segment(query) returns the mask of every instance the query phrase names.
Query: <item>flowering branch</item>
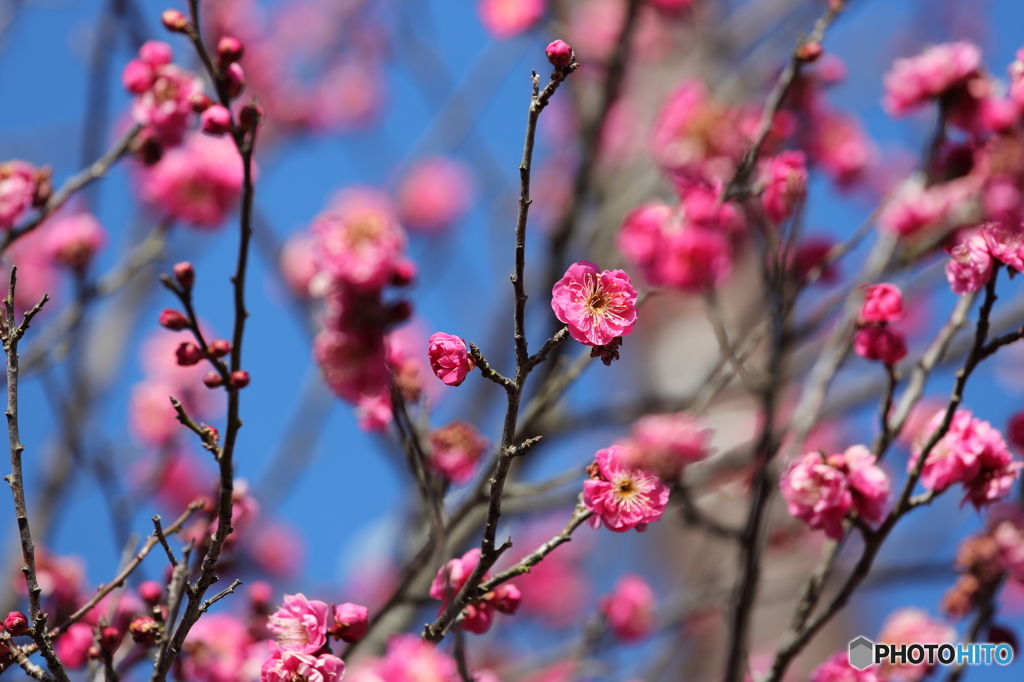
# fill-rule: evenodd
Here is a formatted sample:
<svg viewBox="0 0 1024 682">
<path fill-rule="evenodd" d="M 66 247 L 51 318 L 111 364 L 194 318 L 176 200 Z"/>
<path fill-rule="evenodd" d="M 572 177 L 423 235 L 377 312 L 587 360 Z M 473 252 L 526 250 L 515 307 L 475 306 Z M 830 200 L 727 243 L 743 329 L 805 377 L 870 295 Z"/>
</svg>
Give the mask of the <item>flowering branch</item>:
<svg viewBox="0 0 1024 682">
<path fill-rule="evenodd" d="M 6 233 L 0 243 L 0 254 L 4 253 L 8 247 L 21 237 L 34 230 L 48 217 L 63 206 L 72 195 L 94 181 L 103 177 L 112 165 L 127 153 L 143 128 L 136 124 L 123 136 L 99 159 L 90 166 L 67 180 L 57 192 L 53 194 L 35 216 L 20 226 Z"/>
<path fill-rule="evenodd" d="M 512 387 L 506 386 L 507 406 L 497 464 L 489 481 L 491 487 L 482 541 L 480 561 L 455 598 L 450 601 L 435 621 L 426 627 L 423 636 L 427 641 L 436 642 L 441 640 L 472 596 L 487 572 L 512 542 L 508 541 L 497 547 L 495 540 L 505 482 L 516 454 L 515 448 L 520 400 L 525 382 L 532 368 L 525 333 L 525 306 L 527 298 L 525 287 L 525 250 L 527 222 L 531 203 L 530 192 L 531 171 L 537 124 L 540 115 L 563 80 L 578 67 L 574 60 L 564 66 L 556 66 L 546 87 L 540 91 L 538 74 L 532 73 L 532 95 L 528 113 L 528 119 L 522 159 L 520 166 L 520 199 L 515 234 L 515 266 L 511 280 L 515 294 L 514 331 L 516 369 Z"/>
<path fill-rule="evenodd" d="M 7 389 L 8 397 L 6 413 L 8 430 L 11 465 L 11 474 L 6 477 L 12 492 L 22 552 L 23 564 L 22 569 L 28 594 L 30 610 L 31 635 L 42 654 L 50 672 L 58 682 L 67 682 L 67 675 L 53 648 L 51 639 L 46 629 L 47 616 L 40 609 L 40 596 L 41 592 L 36 573 L 35 548 L 29 524 L 24 488 L 22 464 L 23 445 L 20 441 L 18 411 L 18 390 L 19 368 L 18 345 L 28 328 L 33 317 L 38 314 L 49 299 L 46 295 L 24 315 L 21 324 L 17 323 L 14 304 L 18 268 L 13 267 L 10 274 L 8 294 L 3 301 L 0 322 L 0 336 L 7 359 Z"/>
</svg>

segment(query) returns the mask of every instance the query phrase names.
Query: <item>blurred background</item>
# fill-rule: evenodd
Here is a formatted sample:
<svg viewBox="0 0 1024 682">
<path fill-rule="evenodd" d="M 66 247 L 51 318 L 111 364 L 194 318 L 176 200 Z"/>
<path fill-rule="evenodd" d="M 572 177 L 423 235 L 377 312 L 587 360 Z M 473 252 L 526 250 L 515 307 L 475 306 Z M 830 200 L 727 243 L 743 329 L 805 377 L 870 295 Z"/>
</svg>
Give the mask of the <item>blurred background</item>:
<svg viewBox="0 0 1024 682">
<path fill-rule="evenodd" d="M 378 603 L 410 546 L 409 517 L 418 513 L 416 491 L 393 436 L 361 428 L 356 409 L 330 394 L 310 353 L 318 304 L 281 274 L 281 249 L 348 187 L 385 191 L 400 206 L 409 187 L 411 174 L 444 179 L 451 217 L 437 224 L 406 225 L 418 279 L 401 294 L 416 310 L 403 337 L 424 361 L 427 336 L 439 330 L 475 341 L 498 368 L 510 367 L 512 247 L 517 185 L 532 70 L 548 73 L 543 47 L 556 37 L 573 44 L 581 65 L 541 119 L 528 250 L 529 342 L 537 348 L 556 326 L 548 305 L 551 274 L 584 257 L 606 268 L 629 267 L 611 240 L 627 211 L 673 190 L 652 159 L 651 126 L 663 102 L 685 79 L 702 78 L 718 98 L 759 108 L 799 34 L 809 32 L 826 3 L 809 0 L 698 0 L 680 11 L 641 6 L 621 89 L 594 155 L 588 158 L 580 133 L 597 112 L 627 5 L 623 0 L 553 0 L 549 3 L 511 0 L 489 9 L 472 0 L 202 0 L 206 31 L 236 34 L 246 42 L 249 88 L 268 112 L 258 150 L 257 213 L 246 361 L 253 382 L 245 392 L 236 470 L 260 505 L 260 526 L 249 537 L 238 575 L 272 579 L 276 593 L 299 591 L 326 600 Z M 144 483 L 171 453 L 184 470 L 161 489 L 213 480 L 214 464 L 187 433 L 158 442 L 139 430 L 132 394 L 151 377 L 158 312 L 175 303 L 156 278 L 181 259 L 195 263 L 200 316 L 217 336 L 229 336 L 233 312 L 229 279 L 238 240 L 234 213 L 219 230 L 171 226 L 163 250 L 108 296 L 88 300 L 79 324 L 61 322 L 87 282 L 110 272 L 164 220 L 159 211 L 139 202 L 135 163 L 130 158 L 73 200 L 99 217 L 109 239 L 81 281 L 60 272 L 37 273 L 52 297 L 24 344 L 22 415 L 29 497 L 39 544 L 59 557 L 74 557 L 87 587 L 113 576 L 131 534 L 148 534 L 153 513 L 174 518 L 173 495 L 156 493 Z M 51 166 L 56 185 L 101 155 L 128 126 L 130 99 L 120 74 L 145 39 L 168 40 L 182 66 L 199 70 L 187 44 L 158 23 L 166 3 L 149 0 L 0 0 L 0 157 Z M 853 0 L 824 41 L 830 105 L 859 119 L 873 151 L 863 178 L 850 187 L 813 168 L 803 230 L 832 243 L 852 236 L 889 189 L 913 168 L 934 124 L 929 112 L 894 121 L 881 108 L 882 76 L 894 60 L 941 41 L 970 40 L 981 46 L 989 72 L 1001 78 L 1024 41 L 1024 6 L 1015 0 Z M 538 673 L 579 637 L 598 600 L 624 572 L 641 573 L 653 585 L 666 614 L 699 597 L 708 605 L 640 644 L 602 650 L 584 677 L 673 679 L 707 670 L 701 652 L 719 645 L 717 602 L 709 575 L 721 576 L 731 550 L 669 516 L 644 536 L 583 530 L 565 551 L 573 562 L 572 598 L 561 614 L 539 611 L 471 643 L 479 660 L 499 660 L 514 651 L 538 655 L 506 673 L 510 680 Z M 523 482 L 544 480 L 591 462 L 594 451 L 626 433 L 634 417 L 692 394 L 718 355 L 701 297 L 673 294 L 655 297 L 611 368 L 592 363 L 539 431 L 552 433 L 518 472 Z M 952 494 L 896 530 L 871 580 L 791 678 L 798 679 L 857 634 L 873 637 L 893 610 L 912 605 L 938 616 L 941 597 L 955 579 L 952 563 L 958 541 L 982 522 Z M 460 389 L 443 386 L 428 373 L 423 377 L 435 426 L 459 417 L 471 421 L 494 443 L 505 405 L 497 387 L 472 376 Z M 1024 354 L 1012 349 L 981 369 L 967 392 L 966 405 L 1000 429 L 1023 404 Z M 874 438 L 877 402 L 859 399 L 856 382 L 877 369 L 854 358 L 839 377 L 832 417 L 816 433 L 837 450 Z M 510 514 L 502 531 L 529 548 L 561 525 L 579 490 L 579 478 L 524 514 Z M 938 269 L 927 267 L 902 283 L 916 293 L 911 338 L 925 344 L 954 301 Z M 754 402 L 728 394 L 706 410 L 720 453 L 750 440 L 756 425 Z M 796 587 L 764 585 L 753 650 L 770 655 Z M 748 292 L 758 273 L 740 261 L 721 292 L 730 318 L 742 333 L 756 298 Z M 580 159 L 594 169 L 578 232 L 559 252 L 554 236 L 570 202 Z M 808 571 L 818 552 L 813 536 L 807 544 L 779 540 L 772 571 Z M 862 246 L 841 264 L 838 277 L 806 295 L 808 310 L 846 290 L 868 250 Z M 727 523 L 741 522 L 738 481 L 703 501 Z M 1011 627 L 1024 625 L 1024 590 L 1005 588 L 998 621 Z M 17 563 L 10 503 L 0 504 L 5 572 Z M 973 680 L 1019 680 L 1021 663 L 967 672 Z M 943 398 L 952 384 L 948 367 L 933 378 L 927 395 Z M 424 606 L 407 628 L 416 632 L 435 607 Z M 159 562 L 146 562 L 137 577 L 159 577 Z M 895 475 L 902 471 L 905 451 L 887 462 Z M 218 399 L 203 419 L 219 425 Z"/>
</svg>

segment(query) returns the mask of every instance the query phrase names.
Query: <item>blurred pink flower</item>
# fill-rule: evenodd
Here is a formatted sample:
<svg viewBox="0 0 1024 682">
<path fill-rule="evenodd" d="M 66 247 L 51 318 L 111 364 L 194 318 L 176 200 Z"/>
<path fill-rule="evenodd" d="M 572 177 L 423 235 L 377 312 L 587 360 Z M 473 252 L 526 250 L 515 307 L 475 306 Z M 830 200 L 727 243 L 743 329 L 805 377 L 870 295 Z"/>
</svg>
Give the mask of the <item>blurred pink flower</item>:
<svg viewBox="0 0 1024 682">
<path fill-rule="evenodd" d="M 404 258 L 405 234 L 395 219 L 390 201 L 385 195 L 375 190 L 364 188 L 350 188 L 339 194 L 327 210 L 316 217 L 311 228 L 315 241 L 316 251 L 320 267 L 339 282 L 360 292 L 378 291 L 391 281 Z"/>
<path fill-rule="evenodd" d="M 849 654 L 846 650 L 834 655 L 827 661 L 816 668 L 811 674 L 810 682 L 886 682 L 873 667 L 863 670 L 859 670 L 851 665 L 849 661 Z"/>
<path fill-rule="evenodd" d="M 72 669 L 83 668 L 89 660 L 88 653 L 94 642 L 93 630 L 91 626 L 81 623 L 73 623 L 65 633 L 56 639 L 55 646 L 57 655 L 65 667 Z"/>
<path fill-rule="evenodd" d="M 331 634 L 349 643 L 355 642 L 361 639 L 367 631 L 369 613 L 367 607 L 351 603 L 344 603 L 335 607 L 334 613 L 335 625 L 330 629 Z"/>
<path fill-rule="evenodd" d="M 91 261 L 94 255 L 105 245 L 107 237 L 106 232 L 94 215 L 85 212 L 60 216 L 47 223 L 45 234 L 49 254 L 59 264 L 77 270 L 85 268 Z"/>
<path fill-rule="evenodd" d="M 546 9 L 546 0 L 480 0 L 478 7 L 479 16 L 486 30 L 493 36 L 500 39 L 505 39 L 513 37 L 530 29 L 541 20 Z"/>
<path fill-rule="evenodd" d="M 945 268 L 946 276 L 953 292 L 958 295 L 962 295 L 975 292 L 981 289 L 990 279 L 993 267 L 993 259 L 986 242 L 985 236 L 979 231 L 973 231 L 960 236 L 957 241 L 946 249 L 950 256 Z"/>
<path fill-rule="evenodd" d="M 306 550 L 300 529 L 283 522 L 263 519 L 257 532 L 248 533 L 247 548 L 248 552 L 258 567 L 274 578 L 290 578 L 299 574 L 304 561 Z"/>
<path fill-rule="evenodd" d="M 588 469 L 590 478 L 583 483 L 583 500 L 586 508 L 592 512 L 591 525 L 597 529 L 602 523 L 614 532 L 625 532 L 634 528 L 642 532 L 648 524 L 660 519 L 665 510 L 670 494 L 669 488 L 655 475 L 643 470 L 629 468 L 626 463 L 630 456 L 627 447 L 616 444 L 596 452 L 594 463 Z"/>
<path fill-rule="evenodd" d="M 894 365 L 900 362 L 907 354 L 907 348 L 905 334 L 888 326 L 869 325 L 858 330 L 854 339 L 854 350 L 858 356 L 871 361 L 880 361 L 888 365 Z"/>
<path fill-rule="evenodd" d="M 40 177 L 40 171 L 30 164 L 19 159 L 0 163 L 0 230 L 10 230 L 33 205 L 39 188 Z"/>
<path fill-rule="evenodd" d="M 609 627 L 616 637 L 624 641 L 633 641 L 644 638 L 651 633 L 655 625 L 655 615 L 656 597 L 650 586 L 638 575 L 628 574 L 621 577 L 610 594 L 602 598 L 600 608 L 606 619 Z"/>
<path fill-rule="evenodd" d="M 204 615 L 191 629 L 185 641 L 182 653 L 182 674 L 185 679 L 201 682 L 248 682 L 254 678 L 244 675 L 252 655 L 258 655 L 262 648 L 255 644 L 246 625 L 236 616 L 221 612 Z"/>
<path fill-rule="evenodd" d="M 884 623 L 881 631 L 876 639 L 876 643 L 887 644 L 938 644 L 956 642 L 956 630 L 945 622 L 930 618 L 924 611 L 912 608 L 905 608 L 891 614 Z M 926 664 L 909 664 L 893 666 L 885 663 L 877 670 L 882 679 L 900 680 L 904 682 L 917 682 L 925 677 L 931 668 Z"/>
<path fill-rule="evenodd" d="M 709 441 L 712 432 L 703 426 L 698 419 L 686 413 L 647 415 L 634 423 L 624 461 L 628 467 L 652 471 L 667 480 L 677 479 L 685 466 L 703 459 L 710 453 Z"/>
<path fill-rule="evenodd" d="M 761 199 L 768 217 L 775 223 L 780 223 L 790 216 L 806 195 L 808 175 L 805 157 L 802 151 L 785 151 L 763 162 L 761 171 L 764 188 Z"/>
<path fill-rule="evenodd" d="M 915 57 L 896 59 L 892 68 L 884 77 L 885 93 L 883 104 L 887 112 L 896 116 L 905 115 L 930 100 L 935 99 L 979 73 L 981 62 L 981 51 L 977 46 L 967 42 L 939 44 L 928 48 Z"/>
<path fill-rule="evenodd" d="M 454 483 L 463 484 L 471 479 L 476 468 L 477 463 L 486 451 L 489 445 L 487 441 L 474 426 L 464 421 L 456 420 L 431 432 L 429 438 L 431 447 L 427 464 L 434 472 L 442 475 Z"/>
<path fill-rule="evenodd" d="M 396 200 L 400 219 L 409 230 L 427 233 L 434 233 L 450 227 L 460 220 L 472 204 L 474 191 L 472 174 L 468 166 L 458 161 L 442 157 L 431 157 L 417 161 L 404 176 L 397 190 Z"/>
<path fill-rule="evenodd" d="M 313 238 L 309 233 L 294 233 L 285 241 L 280 252 L 279 265 L 282 278 L 293 294 L 302 298 L 308 298 L 310 294 L 310 285 L 313 279 L 320 271 L 316 258 Z"/>
<path fill-rule="evenodd" d="M 459 678 L 455 661 L 446 653 L 434 645 L 421 639 L 418 635 L 394 635 L 389 641 L 386 656 L 375 667 L 376 679 L 388 682 L 458 682 Z"/>
<path fill-rule="evenodd" d="M 182 146 L 168 150 L 157 163 L 149 167 L 139 167 L 137 172 L 140 197 L 169 216 L 189 225 L 203 229 L 212 229 L 221 225 L 229 213 L 237 207 L 243 183 L 243 168 L 242 161 L 233 141 L 227 137 L 212 137 L 194 132 L 187 135 Z"/>
<path fill-rule="evenodd" d="M 629 276 L 623 270 L 599 271 L 596 265 L 586 260 L 571 265 L 565 275 L 554 286 L 552 292 L 552 307 L 557 318 L 568 325 L 570 336 L 582 344 L 593 346 L 607 345 L 615 338 L 630 335 L 637 319 L 636 304 L 637 293 L 631 284 Z"/>
<path fill-rule="evenodd" d="M 859 319 L 863 323 L 881 323 L 896 322 L 903 318 L 905 313 L 902 293 L 896 285 L 885 283 L 869 286 L 865 291 Z"/>
</svg>

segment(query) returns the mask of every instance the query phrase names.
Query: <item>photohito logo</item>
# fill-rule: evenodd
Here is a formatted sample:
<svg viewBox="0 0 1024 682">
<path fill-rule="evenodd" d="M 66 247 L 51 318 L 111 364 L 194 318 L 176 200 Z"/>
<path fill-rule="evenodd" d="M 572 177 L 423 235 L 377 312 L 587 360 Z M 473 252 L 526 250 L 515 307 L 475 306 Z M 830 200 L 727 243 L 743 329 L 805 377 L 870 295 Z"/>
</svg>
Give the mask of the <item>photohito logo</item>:
<svg viewBox="0 0 1024 682">
<path fill-rule="evenodd" d="M 913 664 L 944 665 L 1008 665 L 1014 659 L 1014 649 L 1008 644 L 981 643 L 907 644 L 875 644 L 862 635 L 849 643 L 849 664 L 860 671 L 871 666 L 886 663 L 893 665 Z"/>
</svg>

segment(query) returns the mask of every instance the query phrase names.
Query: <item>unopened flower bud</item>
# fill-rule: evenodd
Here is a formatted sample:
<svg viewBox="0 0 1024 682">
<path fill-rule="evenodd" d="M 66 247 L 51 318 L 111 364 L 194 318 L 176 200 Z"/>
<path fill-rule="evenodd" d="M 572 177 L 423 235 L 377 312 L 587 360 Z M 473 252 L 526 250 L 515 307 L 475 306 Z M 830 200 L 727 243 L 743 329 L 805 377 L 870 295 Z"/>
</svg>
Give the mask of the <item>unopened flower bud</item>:
<svg viewBox="0 0 1024 682">
<path fill-rule="evenodd" d="M 223 66 L 237 62 L 241 60 L 244 54 L 244 45 L 239 39 L 229 36 L 224 36 L 219 41 L 217 47 L 217 53 L 218 63 Z"/>
<path fill-rule="evenodd" d="M 225 86 L 229 97 L 233 99 L 239 96 L 245 87 L 245 79 L 244 72 L 241 66 L 236 62 L 227 66 L 225 70 Z"/>
<path fill-rule="evenodd" d="M 237 370 L 232 372 L 230 376 L 231 388 L 241 389 L 249 385 L 250 381 L 250 376 L 248 372 L 244 370 Z"/>
<path fill-rule="evenodd" d="M 823 49 L 821 43 L 817 41 L 809 41 L 802 44 L 797 50 L 797 58 L 806 63 L 811 63 L 817 60 L 823 53 Z"/>
<path fill-rule="evenodd" d="M 111 654 L 117 650 L 121 642 L 122 634 L 118 628 L 112 626 L 108 626 L 103 628 L 100 634 L 99 643 L 102 650 L 107 653 Z"/>
<path fill-rule="evenodd" d="M 13 636 L 20 636 L 29 633 L 29 623 L 26 615 L 19 611 L 11 611 L 6 617 L 3 624 L 5 629 Z"/>
<path fill-rule="evenodd" d="M 142 616 L 134 619 L 129 626 L 128 630 L 133 640 L 134 641 L 145 646 L 150 646 L 156 644 L 159 640 L 162 633 L 162 626 L 152 618 L 147 616 Z"/>
<path fill-rule="evenodd" d="M 204 110 L 201 115 L 201 127 L 203 131 L 209 134 L 217 136 L 223 135 L 231 130 L 231 114 L 225 106 L 215 104 Z"/>
<path fill-rule="evenodd" d="M 336 607 L 334 612 L 335 624 L 329 630 L 331 635 L 346 642 L 352 643 L 361 639 L 368 630 L 368 609 L 364 606 L 351 603 L 345 603 Z"/>
<path fill-rule="evenodd" d="M 189 325 L 187 318 L 180 312 L 176 310 L 167 308 L 159 315 L 159 324 L 168 329 L 175 331 L 186 329 Z"/>
<path fill-rule="evenodd" d="M 163 597 L 164 589 L 162 585 L 156 581 L 152 580 L 147 580 L 140 584 L 138 588 L 139 597 L 145 602 L 151 606 L 159 604 Z"/>
<path fill-rule="evenodd" d="M 219 387 L 223 385 L 223 381 L 220 375 L 216 372 L 210 370 L 203 378 L 204 385 L 211 389 Z"/>
<path fill-rule="evenodd" d="M 573 50 L 568 44 L 561 40 L 555 40 L 548 45 L 546 49 L 546 54 L 549 61 L 552 65 L 559 68 L 568 66 L 572 63 L 574 56 Z"/>
<path fill-rule="evenodd" d="M 220 358 L 225 356 L 230 352 L 232 347 L 230 342 L 225 339 L 218 339 L 209 344 L 209 350 L 211 355 L 216 358 Z"/>
<path fill-rule="evenodd" d="M 189 28 L 189 23 L 186 17 L 181 11 L 173 9 L 166 9 L 161 16 L 161 21 L 165 28 L 171 32 L 186 33 Z"/>
<path fill-rule="evenodd" d="M 239 114 L 239 122 L 242 129 L 246 131 L 254 130 L 262 120 L 264 113 L 263 109 L 260 105 L 253 101 L 243 107 Z"/>
<path fill-rule="evenodd" d="M 189 100 L 189 106 L 192 112 L 198 114 L 202 114 L 203 112 L 214 104 L 210 97 L 203 93 L 194 93 Z"/>
<path fill-rule="evenodd" d="M 122 73 L 122 83 L 126 90 L 134 94 L 140 94 L 146 91 L 153 85 L 155 76 L 153 69 L 150 65 L 139 59 L 133 59 L 126 66 Z"/>
<path fill-rule="evenodd" d="M 193 366 L 199 363 L 204 357 L 201 350 L 196 344 L 189 342 L 182 342 L 176 350 L 177 365 L 182 366 Z"/>
<path fill-rule="evenodd" d="M 201 425 L 200 429 L 209 439 L 213 443 L 219 442 L 219 431 L 213 426 L 203 424 L 205 425 Z"/>
<path fill-rule="evenodd" d="M 494 590 L 493 595 L 492 602 L 497 610 L 506 614 L 513 614 L 518 608 L 520 604 L 522 595 L 520 590 L 513 584 L 506 583 L 499 586 Z"/>
<path fill-rule="evenodd" d="M 182 289 L 187 292 L 191 290 L 193 286 L 195 277 L 195 272 L 191 263 L 186 261 L 175 264 L 174 269 L 174 273 L 177 280 Z"/>
</svg>

